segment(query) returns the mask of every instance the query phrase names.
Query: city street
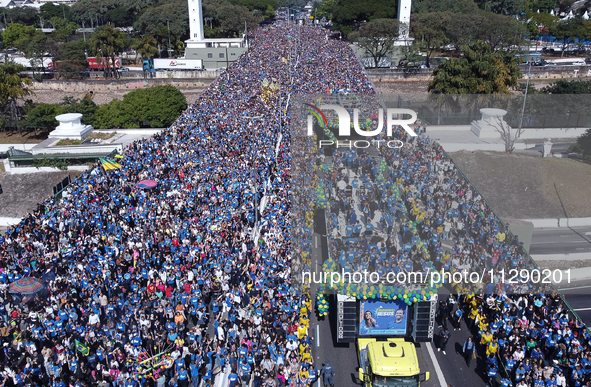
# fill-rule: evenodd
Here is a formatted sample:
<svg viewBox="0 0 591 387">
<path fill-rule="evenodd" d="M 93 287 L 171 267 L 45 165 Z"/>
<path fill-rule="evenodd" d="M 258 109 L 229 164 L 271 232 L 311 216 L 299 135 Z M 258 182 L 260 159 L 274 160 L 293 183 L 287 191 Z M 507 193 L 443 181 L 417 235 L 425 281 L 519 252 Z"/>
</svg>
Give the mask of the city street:
<svg viewBox="0 0 591 387">
<path fill-rule="evenodd" d="M 534 229 L 531 245 L 529 253 L 532 255 L 553 254 L 582 253 L 591 252 L 591 227 L 585 227 L 561 228 Z"/>
</svg>

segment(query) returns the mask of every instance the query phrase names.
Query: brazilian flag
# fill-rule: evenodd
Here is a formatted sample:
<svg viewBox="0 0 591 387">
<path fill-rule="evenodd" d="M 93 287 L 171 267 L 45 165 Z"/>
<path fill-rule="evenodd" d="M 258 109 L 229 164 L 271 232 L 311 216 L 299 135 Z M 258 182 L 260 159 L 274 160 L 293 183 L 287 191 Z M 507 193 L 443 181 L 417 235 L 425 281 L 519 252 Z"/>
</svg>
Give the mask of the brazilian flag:
<svg viewBox="0 0 591 387">
<path fill-rule="evenodd" d="M 75 341 L 76 349 L 77 350 L 83 354 L 84 356 L 88 356 L 89 352 L 89 347 L 80 342 L 76 339 Z"/>
<path fill-rule="evenodd" d="M 106 158 L 100 158 L 100 161 L 105 171 L 115 169 L 121 169 L 121 166 L 116 161 L 110 160 Z"/>
</svg>

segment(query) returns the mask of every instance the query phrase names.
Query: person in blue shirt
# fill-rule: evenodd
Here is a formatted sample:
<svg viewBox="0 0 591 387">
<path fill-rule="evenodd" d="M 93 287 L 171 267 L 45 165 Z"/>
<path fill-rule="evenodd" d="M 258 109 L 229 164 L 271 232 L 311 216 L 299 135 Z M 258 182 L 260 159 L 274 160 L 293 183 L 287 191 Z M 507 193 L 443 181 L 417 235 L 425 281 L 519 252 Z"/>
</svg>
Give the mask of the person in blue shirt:
<svg viewBox="0 0 591 387">
<path fill-rule="evenodd" d="M 191 380 L 191 377 L 188 372 L 183 365 L 180 370 L 177 372 L 178 378 L 178 383 L 179 387 L 188 387 Z"/>
<path fill-rule="evenodd" d="M 465 342 L 463 346 L 463 351 L 467 367 L 470 367 L 471 361 L 472 360 L 475 349 L 474 343 L 472 337 L 470 336 Z"/>
<path fill-rule="evenodd" d="M 496 387 L 497 385 L 497 375 L 498 371 L 496 366 L 493 364 L 491 364 L 488 369 L 487 372 L 488 382 L 490 386 L 491 387 Z"/>
<path fill-rule="evenodd" d="M 238 385 L 238 381 L 239 379 L 238 375 L 233 368 L 229 376 L 228 377 L 228 387 L 234 387 Z"/>
</svg>

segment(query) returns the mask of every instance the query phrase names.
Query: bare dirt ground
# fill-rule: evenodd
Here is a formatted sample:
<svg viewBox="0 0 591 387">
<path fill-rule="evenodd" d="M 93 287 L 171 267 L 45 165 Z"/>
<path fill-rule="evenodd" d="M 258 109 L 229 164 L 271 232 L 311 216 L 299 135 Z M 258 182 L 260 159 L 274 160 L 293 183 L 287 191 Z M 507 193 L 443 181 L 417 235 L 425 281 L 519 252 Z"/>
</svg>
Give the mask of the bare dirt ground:
<svg viewBox="0 0 591 387">
<path fill-rule="evenodd" d="M 35 95 L 30 97 L 34 102 L 51 103 L 61 102 L 66 97 L 73 97 L 77 99 L 83 98 L 87 93 L 75 92 L 71 92 L 52 90 L 35 90 Z M 133 90 L 133 89 L 124 90 L 94 91 L 93 96 L 93 101 L 98 105 L 107 103 L 114 99 L 122 99 L 124 95 Z M 205 89 L 179 89 L 185 95 L 188 105 L 196 101 L 198 97 Z"/>
<path fill-rule="evenodd" d="M 378 93 L 380 93 L 385 99 L 396 96 L 401 95 L 417 94 L 426 95 L 428 94 L 427 90 L 430 79 L 418 80 L 400 80 L 385 82 L 380 81 L 379 77 L 372 77 L 372 81 L 373 81 Z"/>
<path fill-rule="evenodd" d="M 543 158 L 517 154 L 510 155 L 496 152 L 467 152 L 463 151 L 450 154 L 454 161 L 468 177 L 501 217 L 514 218 L 546 218 L 591 217 L 591 165 L 575 159 Z"/>
<path fill-rule="evenodd" d="M 3 194 L 0 195 L 0 216 L 5 217 L 23 217 L 27 214 L 35 210 L 38 203 L 48 198 L 53 194 L 52 188 L 69 174 L 73 182 L 80 174 L 80 172 L 72 171 L 64 171 L 62 172 L 34 173 L 30 174 L 9 174 L 0 172 L 0 183 L 3 189 Z"/>
</svg>

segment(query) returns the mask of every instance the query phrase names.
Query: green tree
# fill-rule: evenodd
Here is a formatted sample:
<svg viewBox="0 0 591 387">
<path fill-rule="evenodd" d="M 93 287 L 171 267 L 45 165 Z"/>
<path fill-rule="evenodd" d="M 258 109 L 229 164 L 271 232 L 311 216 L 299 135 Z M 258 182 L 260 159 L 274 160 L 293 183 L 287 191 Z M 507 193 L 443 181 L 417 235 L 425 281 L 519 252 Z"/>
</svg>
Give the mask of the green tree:
<svg viewBox="0 0 591 387">
<path fill-rule="evenodd" d="M 350 40 L 357 42 L 360 47 L 365 50 L 368 55 L 372 57 L 375 67 L 379 67 L 380 62 L 390 54 L 394 48 L 394 44 L 399 35 L 399 22 L 395 19 L 376 19 L 362 24 L 359 30 L 350 34 Z"/>
<path fill-rule="evenodd" d="M 43 4 L 40 8 L 39 13 L 39 18 L 43 21 L 42 24 L 50 22 L 52 18 L 57 17 L 64 19 L 65 15 L 65 19 L 71 21 L 71 17 L 72 17 L 69 6 L 59 5 L 49 2 Z"/>
<path fill-rule="evenodd" d="M 94 121 L 94 116 L 98 108 L 97 104 L 90 99 L 86 98 L 80 99 L 69 98 L 65 97 L 60 104 L 62 108 L 63 113 L 78 113 L 82 114 L 81 122 L 84 124 L 91 125 Z"/>
<path fill-rule="evenodd" d="M 85 50 L 89 50 L 89 45 L 83 39 L 80 39 L 60 44 L 56 51 L 53 55 L 57 70 L 60 76 L 69 79 L 80 78 L 80 72 L 87 68 L 87 64 L 85 54 Z"/>
<path fill-rule="evenodd" d="M 47 37 L 44 33 L 40 31 L 36 31 L 35 35 L 31 39 L 27 45 L 24 51 L 26 57 L 31 59 L 31 63 L 34 68 L 44 70 L 43 61 L 44 61 L 47 42 Z"/>
<path fill-rule="evenodd" d="M 31 38 L 35 35 L 36 31 L 35 26 L 26 26 L 22 24 L 16 23 L 9 23 L 7 28 L 2 32 L 2 36 L 4 43 L 6 47 L 14 47 L 20 50 L 23 52 Z"/>
<path fill-rule="evenodd" d="M 115 99 L 110 102 L 99 106 L 95 113 L 92 126 L 97 129 L 107 129 L 130 128 L 139 128 L 140 126 L 129 117 L 124 109 L 122 100 Z"/>
<path fill-rule="evenodd" d="M 170 85 L 164 86 L 157 86 L 146 89 L 139 89 L 129 93 L 123 97 L 123 109 L 130 118 L 140 126 L 149 126 L 154 128 L 169 127 L 187 107 L 186 98 L 178 89 Z"/>
<path fill-rule="evenodd" d="M 104 76 L 118 78 L 118 73 L 114 68 L 115 60 L 115 56 L 123 51 L 125 47 L 125 43 L 123 33 L 115 28 L 111 23 L 96 30 L 91 39 L 91 46 L 97 54 L 97 58 L 106 58 L 111 59 L 111 66 L 107 66 Z"/>
<path fill-rule="evenodd" d="M 398 0 L 339 0 L 333 6 L 333 30 L 338 30 L 347 35 L 360 27 L 361 23 L 375 19 L 393 18 L 397 16 L 397 10 Z"/>
<path fill-rule="evenodd" d="M 57 121 L 55 117 L 63 113 L 63 108 L 58 104 L 36 103 L 26 109 L 26 118 L 21 122 L 22 127 L 28 130 L 34 130 L 37 136 L 38 131 L 44 132 L 45 131 L 50 131 L 56 128 L 59 123 Z"/>
<path fill-rule="evenodd" d="M 526 0 L 476 0 L 481 9 L 492 12 L 497 14 L 506 15 L 519 15 L 523 11 L 526 6 Z"/>
<path fill-rule="evenodd" d="M 98 129 L 131 128 L 149 127 L 158 128 L 170 126 L 187 107 L 186 99 L 180 91 L 173 86 L 167 85 L 165 86 L 156 86 L 151 88 L 135 90 L 125 95 L 122 100 L 113 99 L 110 103 L 99 106 L 94 115 L 93 122 L 93 126 Z"/>
<path fill-rule="evenodd" d="M 275 10 L 270 4 L 265 12 L 264 19 L 267 20 L 274 20 L 275 18 Z"/>
<path fill-rule="evenodd" d="M 576 152 L 582 153 L 585 157 L 591 155 L 591 129 L 587 129 L 587 130 L 584 134 L 577 138 L 572 150 Z"/>
<path fill-rule="evenodd" d="M 443 30 L 442 30 L 450 44 L 454 45 L 458 51 L 464 46 L 472 44 L 477 38 L 480 31 L 480 26 L 482 21 L 477 12 L 474 14 L 443 12 L 440 13 L 442 20 Z"/>
<path fill-rule="evenodd" d="M 443 32 L 443 20 L 439 12 L 430 12 L 428 13 L 421 13 L 411 16 L 411 34 L 419 44 L 419 46 L 426 54 L 426 66 L 430 68 L 430 58 L 434 52 L 438 50 L 448 42 L 448 39 Z"/>
<path fill-rule="evenodd" d="M 218 7 L 217 6 L 215 19 L 219 22 L 219 29 L 225 37 L 240 37 L 244 31 L 245 22 L 246 22 L 248 30 L 255 30 L 260 22 L 262 18 L 254 15 L 245 7 L 241 6 L 233 5 L 227 3 Z"/>
<path fill-rule="evenodd" d="M 333 18 L 334 0 L 325 0 L 321 2 L 317 1 L 313 3 L 312 15 L 318 19 L 327 18 L 325 19 L 330 20 Z"/>
<path fill-rule="evenodd" d="M 518 61 L 513 51 L 495 51 L 489 46 L 479 41 L 471 45 L 463 47 L 464 56 L 460 58 L 453 58 L 436 67 L 433 74 L 434 78 L 429 85 L 429 92 L 437 94 L 508 94 L 511 88 L 517 87 L 517 81 L 521 75 L 518 66 Z"/>
<path fill-rule="evenodd" d="M 478 5 L 472 0 L 416 0 L 412 2 L 412 14 L 432 12 L 446 12 L 468 14 L 473 14 L 478 12 Z"/>
<path fill-rule="evenodd" d="M 541 92 L 545 94 L 591 94 L 591 81 L 585 80 L 569 80 L 561 79 L 563 80 L 558 80 L 545 87 L 541 89 Z"/>
<path fill-rule="evenodd" d="M 30 89 L 32 82 L 29 78 L 19 76 L 19 73 L 26 69 L 22 66 L 10 62 L 0 66 L 0 107 L 2 114 L 9 123 L 9 127 L 17 127 L 20 135 L 22 135 L 21 127 L 17 122 L 19 115 L 18 101 L 34 93 Z"/>
<path fill-rule="evenodd" d="M 577 36 L 584 33 L 581 28 L 581 24 L 580 20 L 576 19 L 572 19 L 565 22 L 560 22 L 556 23 L 550 28 L 549 33 L 557 38 L 555 39 L 562 43 L 561 52 L 561 56 L 564 56 L 564 52 L 568 46 L 570 41 L 574 41 Z"/>
<path fill-rule="evenodd" d="M 138 52 L 142 59 L 149 59 L 154 57 L 158 53 L 157 42 L 155 38 L 151 35 L 147 35 L 143 37 L 138 39 L 137 40 L 135 46 L 136 51 Z"/>
<path fill-rule="evenodd" d="M 488 44 L 494 49 L 508 48 L 509 47 L 523 44 L 526 33 L 526 27 L 521 23 L 516 21 L 513 17 L 496 14 L 492 14 L 488 12 L 481 12 L 479 15 L 479 30 L 477 36 L 479 39 Z"/>
<path fill-rule="evenodd" d="M 29 26 L 35 26 L 38 22 L 38 14 L 36 9 L 31 7 L 16 7 L 5 10 L 6 14 L 7 21 L 10 23 L 17 23 Z"/>
<path fill-rule="evenodd" d="M 55 16 L 51 19 L 51 23 L 55 29 L 52 34 L 54 39 L 59 42 L 66 42 L 69 36 L 75 35 L 78 25 L 75 23 L 64 19 L 60 17 L 55 17 Z"/>
<path fill-rule="evenodd" d="M 138 31 L 143 35 L 151 35 L 161 42 L 167 42 L 168 38 L 168 26 L 170 26 L 170 32 L 171 36 L 180 40 L 187 40 L 189 37 L 189 24 L 188 7 L 186 1 L 178 1 L 147 9 L 138 19 L 134 24 L 134 29 Z"/>
</svg>

